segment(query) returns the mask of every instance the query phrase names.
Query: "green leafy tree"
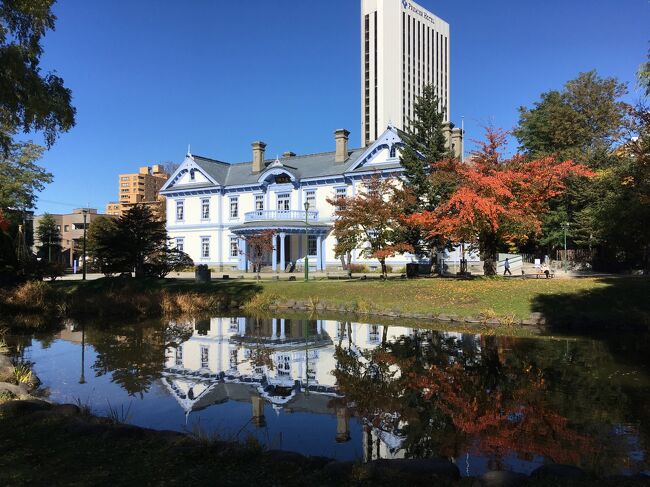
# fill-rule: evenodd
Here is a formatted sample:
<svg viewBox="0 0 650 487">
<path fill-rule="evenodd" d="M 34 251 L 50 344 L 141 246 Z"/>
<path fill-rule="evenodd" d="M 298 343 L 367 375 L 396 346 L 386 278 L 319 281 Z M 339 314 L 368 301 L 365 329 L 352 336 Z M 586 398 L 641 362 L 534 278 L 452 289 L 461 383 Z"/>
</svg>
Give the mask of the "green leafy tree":
<svg viewBox="0 0 650 487">
<path fill-rule="evenodd" d="M 69 130 L 75 123 L 75 110 L 71 104 L 71 91 L 65 87 L 62 79 L 53 72 L 42 73 L 39 63 L 43 51 L 41 43 L 44 36 L 49 30 L 53 30 L 56 18 L 52 12 L 53 0 L 1 0 L 0 5 L 0 83 L 0 148 L 6 153 L 10 152 L 14 135 L 21 130 L 25 132 L 41 131 L 48 147 L 52 145 L 59 133 Z"/>
<path fill-rule="evenodd" d="M 621 99 L 627 92 L 627 86 L 614 78 L 602 78 L 594 71 L 579 74 L 577 78 L 566 83 L 562 90 L 553 90 L 542 94 L 540 100 L 531 108 L 521 107 L 518 127 L 514 131 L 523 152 L 534 158 L 554 156 L 562 160 L 573 160 L 588 167 L 598 173 L 596 178 L 568 178 L 566 185 L 566 191 L 549 202 L 550 209 L 544 217 L 541 235 L 530 240 L 550 255 L 554 249 L 562 247 L 564 238 L 563 223 L 569 223 L 568 246 L 575 248 L 593 249 L 599 244 L 598 236 L 601 230 L 597 226 L 594 217 L 597 208 L 606 198 L 601 178 L 620 164 L 620 156 L 615 150 L 625 134 L 626 119 L 629 108 Z"/>
<path fill-rule="evenodd" d="M 163 278 L 172 272 L 179 272 L 194 266 L 194 262 L 188 254 L 178 249 L 165 246 L 162 252 L 156 255 L 149 257 L 148 261 L 145 265 L 145 271 L 147 275 Z"/>
<path fill-rule="evenodd" d="M 650 96 L 650 48 L 648 51 L 647 61 L 642 64 L 639 69 L 638 74 L 638 83 L 643 92 L 645 96 Z"/>
<path fill-rule="evenodd" d="M 106 275 L 127 270 L 128 267 L 125 261 L 117 256 L 113 245 L 117 238 L 117 230 L 116 219 L 106 216 L 100 216 L 92 220 L 87 231 L 87 253 L 93 258 L 93 263 L 100 271 Z"/>
<path fill-rule="evenodd" d="M 45 184 L 52 182 L 53 176 L 43 168 L 36 164 L 42 155 L 44 147 L 29 143 L 10 144 L 7 154 L 0 154 L 0 208 L 20 210 L 28 210 L 34 207 L 36 198 L 36 193 L 44 189 Z"/>
<path fill-rule="evenodd" d="M 405 168 L 404 177 L 404 185 L 406 190 L 412 197 L 404 201 L 404 213 L 408 215 L 421 211 L 433 211 L 440 201 L 450 194 L 452 188 L 442 179 L 434 179 L 430 177 L 432 164 L 446 158 L 450 158 L 451 154 L 446 145 L 444 122 L 444 107 L 440 107 L 440 101 L 433 86 L 428 85 L 423 88 L 422 95 L 417 98 L 414 105 L 414 118 L 409 123 L 405 131 L 400 134 L 403 142 L 401 149 L 401 164 Z M 428 253 L 434 248 L 442 244 L 432 239 L 426 240 L 423 233 L 418 227 L 408 226 L 402 226 L 401 240 L 412 247 L 416 253 Z"/>
<path fill-rule="evenodd" d="M 61 237 L 60 230 L 53 216 L 46 212 L 39 221 L 39 225 L 36 231 L 39 242 L 40 240 L 39 256 L 48 259 L 48 262 L 56 261 L 61 253 Z"/>
<path fill-rule="evenodd" d="M 135 277 L 141 277 L 150 276 L 163 277 L 170 272 L 184 269 L 193 265 L 191 258 L 186 254 L 175 249 L 170 249 L 167 243 L 167 235 L 164 222 L 157 219 L 151 209 L 145 205 L 135 205 L 116 220 L 108 217 L 98 218 L 91 224 L 88 233 L 88 245 L 89 251 L 96 264 L 104 274 L 135 271 Z"/>
</svg>

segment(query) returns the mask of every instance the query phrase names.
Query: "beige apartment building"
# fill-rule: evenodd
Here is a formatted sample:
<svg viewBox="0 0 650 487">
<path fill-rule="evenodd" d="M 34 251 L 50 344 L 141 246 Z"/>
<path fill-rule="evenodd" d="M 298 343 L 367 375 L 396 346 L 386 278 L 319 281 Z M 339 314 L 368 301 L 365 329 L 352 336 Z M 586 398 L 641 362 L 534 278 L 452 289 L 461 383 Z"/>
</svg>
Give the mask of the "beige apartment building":
<svg viewBox="0 0 650 487">
<path fill-rule="evenodd" d="M 168 173 L 164 171 L 161 165 L 142 166 L 137 173 L 120 174 L 118 177 L 118 192 L 119 200 L 115 202 L 109 202 L 106 207 L 106 213 L 110 215 L 120 216 L 129 208 L 136 204 L 145 204 L 164 209 L 164 203 L 161 203 L 161 198 L 158 193 L 169 177 Z M 163 220 L 165 215 L 160 215 Z"/>
<path fill-rule="evenodd" d="M 85 223 L 86 230 L 92 221 L 99 217 L 104 215 L 97 213 L 97 210 L 93 208 L 78 208 L 67 214 L 50 214 L 55 220 L 61 236 L 61 245 L 62 249 L 60 261 L 64 266 L 73 267 L 75 259 L 80 264 L 82 253 L 82 246 L 84 226 L 84 210 L 86 214 Z M 38 238 L 38 228 L 43 215 L 34 216 L 34 243 L 35 251 L 42 245 Z"/>
</svg>

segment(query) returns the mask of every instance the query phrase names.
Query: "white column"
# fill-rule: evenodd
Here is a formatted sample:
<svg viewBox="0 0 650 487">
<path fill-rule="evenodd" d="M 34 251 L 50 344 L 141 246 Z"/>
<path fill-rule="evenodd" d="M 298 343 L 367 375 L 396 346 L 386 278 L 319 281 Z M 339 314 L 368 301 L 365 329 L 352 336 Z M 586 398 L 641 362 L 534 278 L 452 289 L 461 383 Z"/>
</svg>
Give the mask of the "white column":
<svg viewBox="0 0 650 487">
<path fill-rule="evenodd" d="M 273 238 L 272 243 L 273 241 L 272 260 L 272 271 L 275 272 L 277 271 L 277 239 L 275 233 L 272 238 Z"/>
<path fill-rule="evenodd" d="M 238 319 L 238 331 L 239 335 L 243 337 L 245 335 L 246 327 L 246 319 L 245 317 L 241 317 L 239 318 Z"/>
<path fill-rule="evenodd" d="M 285 258 L 285 240 L 286 234 L 284 233 L 280 233 L 280 272 L 284 272 L 286 267 Z"/>
<path fill-rule="evenodd" d="M 322 236 L 318 234 L 317 239 L 317 243 L 316 248 L 317 252 L 316 259 L 316 269 L 318 270 L 322 270 L 322 264 L 321 260 L 322 252 Z"/>
<path fill-rule="evenodd" d="M 280 339 L 284 340 L 286 338 L 285 329 L 285 319 L 280 319 Z"/>
<path fill-rule="evenodd" d="M 273 318 L 272 321 L 272 334 L 271 339 L 275 340 L 277 337 L 277 318 Z"/>
<path fill-rule="evenodd" d="M 240 237 L 239 242 L 239 248 L 240 254 L 239 259 L 240 257 L 239 266 L 239 270 L 246 271 L 247 264 L 246 261 L 247 260 L 246 253 L 246 240 Z"/>
<path fill-rule="evenodd" d="M 225 260 L 223 253 L 223 245 L 222 241 L 225 235 L 224 226 L 223 228 L 222 201 L 223 196 L 220 191 L 216 196 L 217 200 L 217 227 L 219 236 L 218 251 L 219 267 L 223 272 L 223 264 Z M 228 249 L 229 252 L 229 246 Z"/>
<path fill-rule="evenodd" d="M 322 320 L 317 320 L 317 334 L 320 335 L 322 334 Z"/>
</svg>

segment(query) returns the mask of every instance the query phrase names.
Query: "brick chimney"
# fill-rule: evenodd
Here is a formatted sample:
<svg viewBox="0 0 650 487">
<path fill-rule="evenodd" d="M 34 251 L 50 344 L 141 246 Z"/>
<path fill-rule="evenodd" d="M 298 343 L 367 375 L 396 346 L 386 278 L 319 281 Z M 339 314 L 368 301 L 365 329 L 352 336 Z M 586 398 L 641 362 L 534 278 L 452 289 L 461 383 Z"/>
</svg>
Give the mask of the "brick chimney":
<svg viewBox="0 0 650 487">
<path fill-rule="evenodd" d="M 350 132 L 345 129 L 337 129 L 335 132 L 335 140 L 336 144 L 335 163 L 341 163 L 345 162 L 348 158 L 348 140 Z"/>
<path fill-rule="evenodd" d="M 261 141 L 257 141 L 252 143 L 253 152 L 252 171 L 253 173 L 257 173 L 261 172 L 264 168 L 265 152 L 266 144 Z"/>
</svg>

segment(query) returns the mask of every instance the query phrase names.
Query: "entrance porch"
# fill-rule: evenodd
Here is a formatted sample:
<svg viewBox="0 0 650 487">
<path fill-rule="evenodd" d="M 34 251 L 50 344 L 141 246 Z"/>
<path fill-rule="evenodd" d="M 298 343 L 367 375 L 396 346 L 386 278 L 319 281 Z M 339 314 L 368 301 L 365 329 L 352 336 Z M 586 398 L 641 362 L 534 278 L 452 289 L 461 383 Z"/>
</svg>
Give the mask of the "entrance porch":
<svg viewBox="0 0 650 487">
<path fill-rule="evenodd" d="M 264 259 L 261 263 L 262 267 L 271 267 L 272 272 L 285 273 L 304 271 L 305 254 L 306 255 L 309 269 L 315 271 L 320 271 L 325 269 L 326 262 L 325 239 L 330 230 L 329 226 L 310 224 L 308 230 L 297 226 L 279 225 L 272 227 L 253 227 L 246 224 L 232 229 L 233 234 L 241 237 L 238 241 L 240 254 L 238 269 L 245 272 L 253 272 L 253 265 L 247 258 L 245 235 L 255 234 L 264 231 L 273 230 L 273 249 Z"/>
</svg>

